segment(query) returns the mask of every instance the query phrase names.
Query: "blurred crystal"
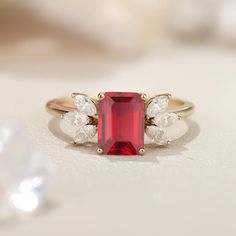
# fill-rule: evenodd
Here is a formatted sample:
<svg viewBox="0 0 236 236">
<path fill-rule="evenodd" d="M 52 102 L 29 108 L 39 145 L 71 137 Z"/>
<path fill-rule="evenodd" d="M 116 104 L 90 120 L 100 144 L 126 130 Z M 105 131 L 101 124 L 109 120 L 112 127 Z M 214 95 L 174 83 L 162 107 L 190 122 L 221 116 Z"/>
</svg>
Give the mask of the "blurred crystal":
<svg viewBox="0 0 236 236">
<path fill-rule="evenodd" d="M 2 123 L 0 126 L 0 196 L 0 219 L 3 219 L 14 216 L 19 214 L 33 212 L 38 209 L 46 203 L 47 195 L 52 173 L 52 167 L 50 162 L 45 156 L 29 139 L 25 133 L 24 129 L 18 123 Z"/>
</svg>

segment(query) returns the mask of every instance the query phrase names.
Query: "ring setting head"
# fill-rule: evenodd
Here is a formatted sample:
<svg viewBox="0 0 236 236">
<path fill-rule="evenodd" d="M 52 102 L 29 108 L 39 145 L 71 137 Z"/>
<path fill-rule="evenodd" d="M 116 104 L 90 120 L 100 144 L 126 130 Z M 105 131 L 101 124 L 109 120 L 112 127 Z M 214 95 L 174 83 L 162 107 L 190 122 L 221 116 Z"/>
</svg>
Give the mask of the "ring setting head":
<svg viewBox="0 0 236 236">
<path fill-rule="evenodd" d="M 184 113 L 186 109 L 182 101 L 177 99 L 176 105 L 180 102 L 182 109 L 169 109 L 169 103 L 172 96 L 168 93 L 158 95 L 149 99 L 145 93 L 127 92 L 100 92 L 96 99 L 90 99 L 87 95 L 80 93 L 72 93 L 71 96 L 73 99 L 74 106 L 68 106 L 64 113 L 59 108 L 63 103 L 61 99 L 57 103 L 53 100 L 47 103 L 51 109 L 51 103 L 55 103 L 55 110 L 58 110 L 61 120 L 61 124 L 62 131 L 72 138 L 72 144 L 84 144 L 97 141 L 98 147 L 96 153 L 106 155 L 145 155 L 144 138 L 145 134 L 149 138 L 150 142 L 158 146 L 166 146 L 170 144 L 169 133 L 166 131 L 176 122 L 182 118 L 178 115 Z M 187 108 L 190 113 L 193 109 L 193 104 L 189 103 Z M 69 101 L 65 100 L 65 105 Z M 171 107 L 176 103 L 172 103 Z"/>
</svg>

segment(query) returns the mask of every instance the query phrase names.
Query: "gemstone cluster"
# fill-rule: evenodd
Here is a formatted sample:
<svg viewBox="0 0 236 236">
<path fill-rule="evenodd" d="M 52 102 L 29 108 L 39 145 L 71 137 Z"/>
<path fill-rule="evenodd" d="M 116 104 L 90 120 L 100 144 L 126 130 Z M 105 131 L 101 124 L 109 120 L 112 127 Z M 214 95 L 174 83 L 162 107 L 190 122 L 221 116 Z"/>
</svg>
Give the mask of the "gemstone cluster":
<svg viewBox="0 0 236 236">
<path fill-rule="evenodd" d="M 63 118 L 60 125 L 62 131 L 68 135 L 69 136 L 73 138 L 73 142 L 76 144 L 83 144 L 87 142 L 91 142 L 96 134 L 97 133 L 97 129 L 96 125 L 93 125 L 91 121 L 91 117 L 95 117 L 97 115 L 97 111 L 95 103 L 86 95 L 80 94 L 76 94 L 78 95 L 73 95 L 75 110 L 64 114 L 62 118 Z"/>
<path fill-rule="evenodd" d="M 157 96 L 150 100 L 147 109 L 146 115 L 151 125 L 147 126 L 146 128 L 146 132 L 147 136 L 151 139 L 152 142 L 158 145 L 166 145 L 170 142 L 166 134 L 166 128 L 172 126 L 179 118 L 179 117 L 176 113 L 167 111 L 169 103 L 170 95 L 166 94 L 167 95 L 161 95 Z"/>
<path fill-rule="evenodd" d="M 179 118 L 177 114 L 173 112 L 168 112 L 168 108 L 170 95 L 166 94 L 157 96 L 148 100 L 146 98 L 143 94 L 132 92 L 108 92 L 99 94 L 99 99 L 96 101 L 91 100 L 87 95 L 79 94 L 73 94 L 75 110 L 64 114 L 61 124 L 61 129 L 72 138 L 75 144 L 82 144 L 88 142 L 92 142 L 98 132 L 98 152 L 108 155 L 140 155 L 144 154 L 144 137 L 145 133 L 150 140 L 157 145 L 165 145 L 169 144 L 169 140 L 165 130 L 174 124 Z"/>
</svg>

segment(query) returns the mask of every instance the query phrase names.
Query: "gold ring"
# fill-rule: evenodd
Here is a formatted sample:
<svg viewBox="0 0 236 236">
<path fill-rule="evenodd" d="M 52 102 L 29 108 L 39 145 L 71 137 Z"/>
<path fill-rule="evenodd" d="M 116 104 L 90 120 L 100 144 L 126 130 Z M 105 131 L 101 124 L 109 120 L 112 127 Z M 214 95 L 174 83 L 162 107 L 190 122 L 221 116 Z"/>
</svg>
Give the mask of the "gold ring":
<svg viewBox="0 0 236 236">
<path fill-rule="evenodd" d="M 145 151 L 144 140 L 145 133 L 150 141 L 158 146 L 165 146 L 171 143 L 165 133 L 166 127 L 171 127 L 175 122 L 182 118 L 186 118 L 192 114 L 194 110 L 194 105 L 190 102 L 174 98 L 169 94 L 162 94 L 148 98 L 146 94 L 133 92 L 107 92 L 98 94 L 97 98 L 90 98 L 86 94 L 74 93 L 71 96 L 53 99 L 46 103 L 46 107 L 47 111 L 54 116 L 62 119 L 61 124 L 62 131 L 72 137 L 74 145 L 79 145 L 94 141 L 97 134 L 97 141 L 98 145 L 97 154 L 114 155 L 144 155 Z"/>
</svg>

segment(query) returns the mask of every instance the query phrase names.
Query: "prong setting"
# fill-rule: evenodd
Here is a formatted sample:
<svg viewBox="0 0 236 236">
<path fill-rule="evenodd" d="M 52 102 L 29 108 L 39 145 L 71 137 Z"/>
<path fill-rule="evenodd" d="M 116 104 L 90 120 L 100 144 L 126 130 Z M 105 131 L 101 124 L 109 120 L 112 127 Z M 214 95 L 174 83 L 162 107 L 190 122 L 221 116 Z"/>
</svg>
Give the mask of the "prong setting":
<svg viewBox="0 0 236 236">
<path fill-rule="evenodd" d="M 72 93 L 71 96 L 73 98 L 75 98 L 76 94 L 74 93 Z"/>
<path fill-rule="evenodd" d="M 75 92 L 71 94 L 72 99 L 73 98 L 77 98 L 75 97 L 79 95 L 86 96 L 88 95 L 81 93 L 77 93 Z"/>
<path fill-rule="evenodd" d="M 100 101 L 104 99 L 105 97 L 105 93 L 100 92 L 98 95 L 98 100 Z"/>
<path fill-rule="evenodd" d="M 143 93 L 140 95 L 142 99 L 143 100 L 146 102 L 147 100 L 147 95 L 144 93 Z"/>
<path fill-rule="evenodd" d="M 76 145 L 77 143 L 73 140 L 72 139 L 69 143 L 72 145 Z"/>
<path fill-rule="evenodd" d="M 139 150 L 139 155 L 143 156 L 145 153 L 145 149 L 143 148 Z"/>
<path fill-rule="evenodd" d="M 157 95 L 160 96 L 167 96 L 170 100 L 172 97 L 172 95 L 168 93 L 165 93 Z"/>
<path fill-rule="evenodd" d="M 102 153 L 103 155 L 103 149 L 99 148 L 97 148 L 97 153 L 101 155 Z"/>
<path fill-rule="evenodd" d="M 137 98 L 143 103 L 144 109 L 145 129 L 146 133 L 153 143 L 154 143 L 158 146 L 167 146 L 171 143 L 166 135 L 166 127 L 173 125 L 171 124 L 180 119 L 181 119 L 181 116 L 173 112 L 168 112 L 168 106 L 170 97 L 171 99 L 171 94 L 167 93 L 160 94 L 155 97 L 149 99 L 145 93 L 136 93 Z M 90 140 L 91 137 L 87 138 L 87 128 L 91 126 L 98 126 L 97 119 L 98 121 L 97 111 L 102 104 L 107 100 L 109 93 L 101 92 L 97 94 L 97 98 L 91 99 L 87 95 L 79 93 L 72 93 L 71 96 L 78 111 L 76 112 L 79 114 L 85 113 L 89 119 L 88 122 L 78 129 L 79 131 L 79 135 L 72 134 L 73 139 L 69 144 L 74 145 L 85 143 L 83 140 Z M 107 154 L 106 148 L 105 148 L 98 142 L 97 154 Z M 143 156 L 145 153 L 145 149 L 143 145 L 136 149 L 136 154 Z M 65 120 L 66 112 L 65 114 L 61 114 L 61 118 Z M 119 92 L 117 96 L 120 97 L 120 93 Z"/>
<path fill-rule="evenodd" d="M 73 93 L 72 92 L 71 97 L 74 98 L 78 95 L 80 94 L 78 93 Z"/>
</svg>

